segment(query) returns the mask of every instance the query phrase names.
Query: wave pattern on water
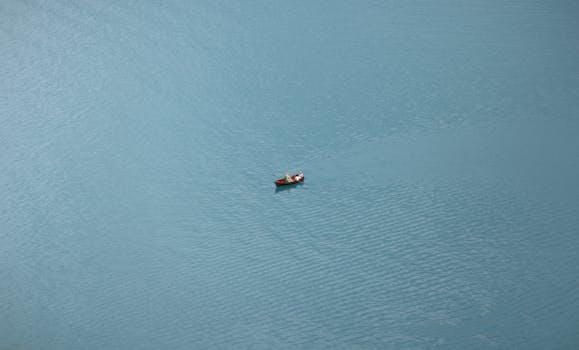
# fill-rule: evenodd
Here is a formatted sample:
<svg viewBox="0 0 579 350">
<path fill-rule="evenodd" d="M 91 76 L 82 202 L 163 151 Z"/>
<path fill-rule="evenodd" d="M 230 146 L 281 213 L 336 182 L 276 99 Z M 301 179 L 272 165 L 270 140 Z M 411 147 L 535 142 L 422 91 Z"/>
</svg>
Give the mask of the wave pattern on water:
<svg viewBox="0 0 579 350">
<path fill-rule="evenodd" d="M 243 349 L 526 348 L 576 348 L 578 316 L 579 203 L 575 183 L 579 170 L 576 112 L 579 108 L 577 5 L 570 2 L 481 3 L 477 4 L 382 2 L 288 3 L 217 1 L 139 3 L 46 1 L 11 1 L 0 5 L 0 150 L 0 348 L 45 349 Z M 274 191 L 273 180 L 282 173 L 297 170 L 306 172 L 306 184 L 283 191 Z"/>
</svg>

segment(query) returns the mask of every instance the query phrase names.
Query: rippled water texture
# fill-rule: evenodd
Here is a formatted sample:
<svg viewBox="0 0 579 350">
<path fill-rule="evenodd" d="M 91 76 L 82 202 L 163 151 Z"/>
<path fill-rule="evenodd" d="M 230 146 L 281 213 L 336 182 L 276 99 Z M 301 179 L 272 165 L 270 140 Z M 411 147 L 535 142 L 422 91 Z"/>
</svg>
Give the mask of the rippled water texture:
<svg viewBox="0 0 579 350">
<path fill-rule="evenodd" d="M 579 4 L 575 1 L 143 1 L 13 1 L 0 1 L 0 350 L 112 349 L 578 349 L 579 318 Z M 272 182 L 284 172 L 304 170 L 306 183 L 276 192 Z"/>
</svg>

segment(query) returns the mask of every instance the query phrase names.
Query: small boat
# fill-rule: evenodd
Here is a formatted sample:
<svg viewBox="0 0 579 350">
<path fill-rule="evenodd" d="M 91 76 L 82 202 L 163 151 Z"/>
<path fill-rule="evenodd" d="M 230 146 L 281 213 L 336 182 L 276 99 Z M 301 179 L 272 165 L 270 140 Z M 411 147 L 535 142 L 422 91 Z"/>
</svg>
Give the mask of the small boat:
<svg viewBox="0 0 579 350">
<path fill-rule="evenodd" d="M 305 178 L 302 172 L 299 173 L 292 176 L 287 176 L 283 178 L 276 180 L 275 183 L 276 187 L 291 185 L 303 182 Z"/>
</svg>

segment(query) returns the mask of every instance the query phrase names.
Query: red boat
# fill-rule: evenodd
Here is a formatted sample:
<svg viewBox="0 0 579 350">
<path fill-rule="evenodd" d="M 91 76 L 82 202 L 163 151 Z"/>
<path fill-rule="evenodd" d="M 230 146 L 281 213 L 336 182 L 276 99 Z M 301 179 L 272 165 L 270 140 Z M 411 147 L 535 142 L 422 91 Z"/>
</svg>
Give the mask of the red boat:
<svg viewBox="0 0 579 350">
<path fill-rule="evenodd" d="M 276 180 L 275 183 L 276 187 L 291 185 L 303 182 L 305 178 L 303 174 L 301 172 L 290 177 L 289 173 L 286 177 Z"/>
</svg>

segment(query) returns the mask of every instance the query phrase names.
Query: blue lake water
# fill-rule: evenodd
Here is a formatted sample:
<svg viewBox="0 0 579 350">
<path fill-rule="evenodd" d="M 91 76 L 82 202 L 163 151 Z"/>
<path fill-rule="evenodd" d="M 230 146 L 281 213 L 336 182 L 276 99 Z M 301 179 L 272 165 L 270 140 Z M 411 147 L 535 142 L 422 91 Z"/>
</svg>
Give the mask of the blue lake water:
<svg viewBox="0 0 579 350">
<path fill-rule="evenodd" d="M 115 349 L 575 349 L 579 347 L 579 5 L 576 1 L 235 1 L 14 1 L 0 2 L 0 350 Z M 300 186 L 276 192 L 272 181 L 287 171 L 303 170 L 307 180 Z"/>
</svg>

